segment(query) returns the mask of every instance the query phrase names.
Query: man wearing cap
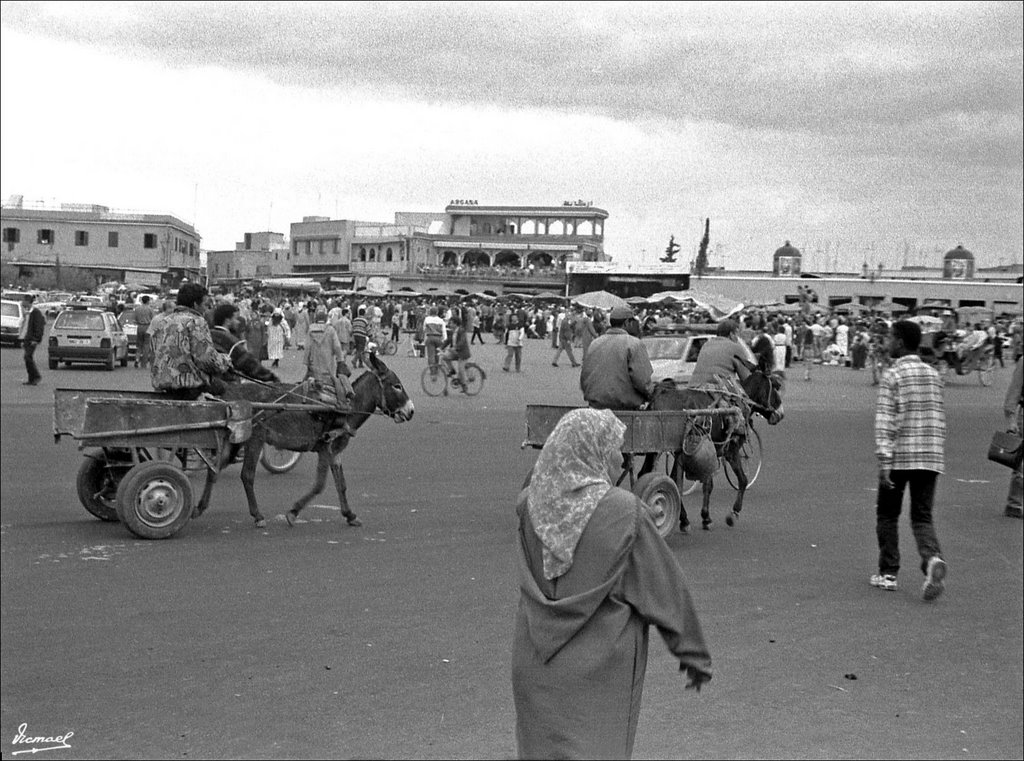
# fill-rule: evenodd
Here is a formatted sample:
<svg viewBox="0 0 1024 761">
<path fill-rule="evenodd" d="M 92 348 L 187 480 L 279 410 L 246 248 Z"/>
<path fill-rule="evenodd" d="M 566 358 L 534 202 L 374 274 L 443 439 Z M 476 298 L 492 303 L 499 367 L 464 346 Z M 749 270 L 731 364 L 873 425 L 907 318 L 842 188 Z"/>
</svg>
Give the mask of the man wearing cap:
<svg viewBox="0 0 1024 761">
<path fill-rule="evenodd" d="M 653 370 L 646 347 L 640 339 L 627 333 L 624 326 L 633 316 L 632 310 L 627 307 L 615 307 L 609 316 L 610 328 L 591 343 L 583 359 L 580 381 L 580 386 L 585 400 L 591 407 L 599 409 L 611 409 L 636 410 L 649 400 L 653 387 L 652 378 Z"/>
<path fill-rule="evenodd" d="M 738 378 L 741 382 L 749 376 L 754 365 L 738 338 L 739 326 L 734 320 L 726 319 L 718 324 L 715 336 L 706 341 L 699 354 L 688 386 L 694 388 L 709 384 L 720 385 L 722 379 Z"/>
</svg>

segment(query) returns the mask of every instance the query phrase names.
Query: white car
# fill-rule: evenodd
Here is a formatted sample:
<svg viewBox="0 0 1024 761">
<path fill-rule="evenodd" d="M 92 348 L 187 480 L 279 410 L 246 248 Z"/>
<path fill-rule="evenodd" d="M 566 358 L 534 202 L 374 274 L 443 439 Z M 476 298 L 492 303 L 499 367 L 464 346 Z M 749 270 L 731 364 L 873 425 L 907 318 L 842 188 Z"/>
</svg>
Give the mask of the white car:
<svg viewBox="0 0 1024 761">
<path fill-rule="evenodd" d="M 659 334 L 643 336 L 642 340 L 648 351 L 653 370 L 652 378 L 656 383 L 668 378 L 678 385 L 686 385 L 692 377 L 698 356 L 702 347 L 713 335 L 706 333 L 685 333 L 681 334 Z M 751 348 L 740 338 L 739 343 L 751 365 L 757 363 Z"/>
<path fill-rule="evenodd" d="M 4 299 L 0 303 L 2 310 L 0 314 L 0 342 L 5 343 L 9 343 L 17 348 L 21 343 L 18 337 L 23 311 L 22 303 L 19 301 Z"/>
</svg>

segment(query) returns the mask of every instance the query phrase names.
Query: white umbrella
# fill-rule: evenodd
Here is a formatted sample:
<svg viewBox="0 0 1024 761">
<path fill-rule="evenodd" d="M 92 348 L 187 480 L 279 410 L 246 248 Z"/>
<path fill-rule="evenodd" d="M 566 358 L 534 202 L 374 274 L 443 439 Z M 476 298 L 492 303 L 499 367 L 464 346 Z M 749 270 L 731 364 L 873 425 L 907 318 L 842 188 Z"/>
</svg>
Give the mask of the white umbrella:
<svg viewBox="0 0 1024 761">
<path fill-rule="evenodd" d="M 626 301 L 620 297 L 606 291 L 601 290 L 569 297 L 571 301 L 582 306 L 593 308 L 608 309 L 612 309 L 618 307 L 628 307 L 629 305 Z"/>
</svg>

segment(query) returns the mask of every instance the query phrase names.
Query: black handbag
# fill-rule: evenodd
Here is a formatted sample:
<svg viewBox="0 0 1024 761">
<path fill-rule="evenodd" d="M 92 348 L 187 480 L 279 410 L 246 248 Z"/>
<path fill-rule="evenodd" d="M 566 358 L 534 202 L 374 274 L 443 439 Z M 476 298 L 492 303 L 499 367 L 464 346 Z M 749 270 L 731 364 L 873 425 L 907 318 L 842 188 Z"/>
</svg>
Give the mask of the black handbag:
<svg viewBox="0 0 1024 761">
<path fill-rule="evenodd" d="M 1017 468 L 1021 463 L 1024 456 L 1024 448 L 1021 435 L 1011 432 L 997 432 L 993 434 L 988 453 L 988 459 L 992 461 L 1010 468 Z"/>
</svg>

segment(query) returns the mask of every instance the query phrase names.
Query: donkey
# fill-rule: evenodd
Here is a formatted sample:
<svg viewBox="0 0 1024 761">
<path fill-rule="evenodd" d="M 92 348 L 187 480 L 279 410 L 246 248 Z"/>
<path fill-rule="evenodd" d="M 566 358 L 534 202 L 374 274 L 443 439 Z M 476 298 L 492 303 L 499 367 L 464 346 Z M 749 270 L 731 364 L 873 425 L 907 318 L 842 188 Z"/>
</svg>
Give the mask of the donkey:
<svg viewBox="0 0 1024 761">
<path fill-rule="evenodd" d="M 759 414 L 773 426 L 781 421 L 784 415 L 782 396 L 785 376 L 782 372 L 768 373 L 756 368 L 741 384 L 749 400 L 737 399 L 737 405 L 743 410 L 744 424 L 730 430 L 721 416 L 713 417 L 710 434 L 717 456 L 723 459 L 736 475 L 737 493 L 732 510 L 725 520 L 730 527 L 738 520 L 749 481 L 744 469 L 741 453 L 752 414 Z M 724 399 L 713 391 L 677 388 L 663 384 L 656 387 L 650 406 L 651 410 L 674 410 L 705 409 L 732 403 L 730 399 Z M 701 514 L 703 529 L 710 530 L 712 522 L 709 511 L 710 496 L 713 490 L 713 473 L 702 480 L 702 503 Z M 673 459 L 672 477 L 678 485 L 682 485 L 685 454 L 678 450 Z M 646 456 L 641 474 L 653 469 L 656 454 Z M 689 522 L 685 509 L 681 509 L 680 526 L 682 532 L 688 532 Z"/>
<path fill-rule="evenodd" d="M 294 526 L 299 512 L 324 489 L 328 468 L 333 475 L 342 514 L 350 526 L 361 526 L 361 522 L 348 505 L 341 455 L 355 432 L 378 410 L 399 424 L 413 418 L 414 407 L 399 378 L 372 352 L 368 357 L 367 370 L 354 381 L 351 411 L 341 411 L 324 405 L 323 411 L 285 410 L 261 410 L 254 416 L 251 437 L 243 444 L 232 445 L 225 455 L 225 462 L 231 462 L 242 445 L 244 450 L 241 478 L 248 502 L 249 511 L 257 527 L 264 527 L 266 522 L 258 507 L 253 485 L 260 455 L 265 442 L 284 450 L 316 452 L 318 458 L 315 481 L 311 489 L 297 500 L 285 516 L 289 525 Z M 220 396 L 228 401 L 245 400 L 253 402 L 282 403 L 319 402 L 305 396 L 290 384 L 242 382 L 226 384 L 226 391 Z M 196 509 L 197 516 L 208 506 L 212 484 L 209 480 Z"/>
</svg>

